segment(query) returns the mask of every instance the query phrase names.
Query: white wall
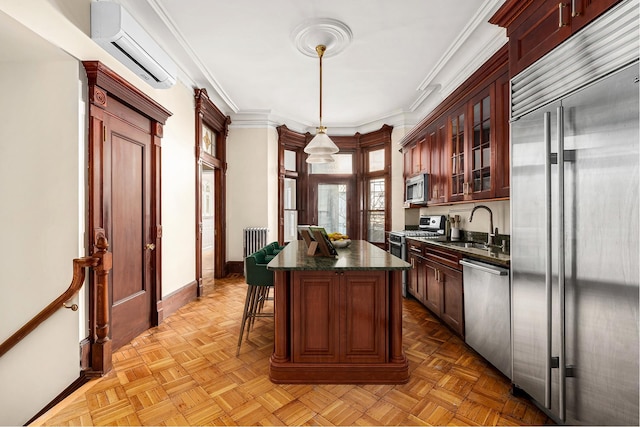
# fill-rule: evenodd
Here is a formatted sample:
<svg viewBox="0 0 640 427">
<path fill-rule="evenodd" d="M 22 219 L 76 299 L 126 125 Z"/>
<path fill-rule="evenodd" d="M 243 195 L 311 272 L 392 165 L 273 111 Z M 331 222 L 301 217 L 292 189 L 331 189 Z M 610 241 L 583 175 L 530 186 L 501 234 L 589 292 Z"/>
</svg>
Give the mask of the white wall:
<svg viewBox="0 0 640 427">
<path fill-rule="evenodd" d="M 79 67 L 76 61 L 70 58 L 66 60 L 31 63 L 0 63 L 0 116 L 3 122 L 0 131 L 0 242 L 0 342 L 6 339 L 68 288 L 72 278 L 72 260 L 84 254 L 79 242 L 84 230 L 84 200 L 79 188 L 85 188 L 84 146 L 78 143 L 83 139 L 81 117 L 78 113 L 81 103 Z M 5 355 L 0 365 L 0 424 L 21 425 L 75 380 L 79 373 L 79 331 L 85 331 L 78 312 L 60 310 Z M 81 294 L 76 300 L 84 300 Z"/>
<path fill-rule="evenodd" d="M 193 90 L 179 82 L 176 86 L 161 93 L 156 99 L 173 114 L 166 122 L 162 143 L 162 225 L 163 229 L 162 246 L 162 292 L 163 298 L 195 280 L 195 252 L 196 248 L 195 229 L 195 202 L 196 198 L 195 177 L 196 172 L 195 159 L 195 104 Z"/>
<path fill-rule="evenodd" d="M 231 127 L 227 139 L 227 160 L 228 164 L 227 177 L 227 261 L 243 261 L 243 229 L 249 227 L 269 227 L 268 241 L 276 241 L 278 232 L 277 225 L 277 193 L 278 177 L 277 154 L 277 130 L 273 128 L 239 128 Z"/>
<path fill-rule="evenodd" d="M 46 0 L 22 2 L 0 0 L 0 25 L 9 25 L 15 34 L 1 32 L 0 41 L 13 45 L 29 39 L 19 60 L 32 62 L 8 63 L 6 54 L 0 58 L 0 118 L 0 244 L 0 341 L 3 341 L 66 289 L 72 279 L 72 259 L 84 255 L 86 166 L 86 77 L 80 60 L 99 60 L 173 113 L 165 125 L 162 152 L 163 297 L 195 280 L 195 120 L 193 89 L 180 83 L 168 90 L 154 90 L 97 46 L 88 36 L 89 0 L 78 1 L 70 10 L 59 10 L 60 4 Z M 22 425 L 79 377 L 79 343 L 87 334 L 86 293 L 84 287 L 74 301 L 80 305 L 80 311 L 61 310 L 3 357 L 0 362 L 0 418 L 0 425 Z M 36 41 L 35 33 L 45 37 L 49 42 Z M 72 9 L 74 13 L 73 19 L 64 16 Z M 32 58 L 48 58 L 34 62 Z"/>
<path fill-rule="evenodd" d="M 410 129 L 403 127 L 394 127 L 391 136 L 391 189 L 392 193 L 391 208 L 391 217 L 392 221 L 391 230 L 386 231 L 405 230 L 405 209 L 403 208 L 404 200 L 404 182 L 403 173 L 404 163 L 403 154 L 399 151 L 401 148 L 400 143 L 403 138 Z"/>
</svg>

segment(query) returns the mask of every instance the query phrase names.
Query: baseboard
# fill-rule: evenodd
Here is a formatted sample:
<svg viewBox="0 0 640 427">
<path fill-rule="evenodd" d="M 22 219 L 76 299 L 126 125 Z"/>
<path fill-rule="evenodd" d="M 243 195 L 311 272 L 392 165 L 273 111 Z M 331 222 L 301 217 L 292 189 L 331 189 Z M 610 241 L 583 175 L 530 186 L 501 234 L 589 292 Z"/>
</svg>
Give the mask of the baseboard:
<svg viewBox="0 0 640 427">
<path fill-rule="evenodd" d="M 176 311 L 181 307 L 197 298 L 197 287 L 198 289 L 197 280 L 190 283 L 168 295 L 163 298 L 162 303 L 163 318 L 166 318 Z"/>
<path fill-rule="evenodd" d="M 85 376 L 82 370 L 78 379 L 77 379 L 57 396 L 48 404 L 29 420 L 25 425 L 30 425 L 39 418 L 64 400 L 77 390 L 79 389 L 91 379 Z"/>
<path fill-rule="evenodd" d="M 239 274 L 243 275 L 244 273 L 244 261 L 228 261 L 227 264 L 227 273 L 230 274 Z"/>
</svg>

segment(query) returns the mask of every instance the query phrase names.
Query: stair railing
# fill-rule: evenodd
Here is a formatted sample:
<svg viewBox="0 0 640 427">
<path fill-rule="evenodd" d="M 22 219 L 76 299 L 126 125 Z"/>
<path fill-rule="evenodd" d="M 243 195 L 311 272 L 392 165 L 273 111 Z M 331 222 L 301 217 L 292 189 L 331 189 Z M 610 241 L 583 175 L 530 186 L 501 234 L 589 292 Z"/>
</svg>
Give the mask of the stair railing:
<svg viewBox="0 0 640 427">
<path fill-rule="evenodd" d="M 109 325 L 108 310 L 108 275 L 112 265 L 112 259 L 111 254 L 108 250 L 109 245 L 103 229 L 97 229 L 95 233 L 95 250 L 93 256 L 73 259 L 73 277 L 69 288 L 58 297 L 0 345 L 0 357 L 5 354 L 24 338 L 58 310 L 63 307 L 77 311 L 77 304 L 67 306 L 66 302 L 73 298 L 83 285 L 85 278 L 85 268 L 90 267 L 96 273 L 94 283 L 95 287 L 96 309 L 96 330 L 92 338 L 92 371 L 103 374 L 109 371 L 111 367 L 111 351 L 110 340 L 108 336 Z"/>
</svg>

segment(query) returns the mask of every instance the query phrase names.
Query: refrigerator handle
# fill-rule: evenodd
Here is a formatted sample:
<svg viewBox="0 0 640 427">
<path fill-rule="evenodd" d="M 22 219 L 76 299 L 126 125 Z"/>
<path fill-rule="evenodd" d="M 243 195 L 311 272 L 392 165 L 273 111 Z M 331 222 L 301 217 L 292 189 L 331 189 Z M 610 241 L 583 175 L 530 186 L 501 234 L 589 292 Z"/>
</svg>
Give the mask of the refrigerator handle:
<svg viewBox="0 0 640 427">
<path fill-rule="evenodd" d="M 551 112 L 544 112 L 544 133 L 545 155 L 545 198 L 546 204 L 545 211 L 546 215 L 545 222 L 546 237 L 545 264 L 545 279 L 546 337 L 545 350 L 546 354 L 545 365 L 545 399 L 544 404 L 547 409 L 551 409 L 551 389 L 552 351 L 552 203 L 551 180 L 551 165 L 552 161 L 551 144 Z"/>
<path fill-rule="evenodd" d="M 565 250 L 564 197 L 564 163 L 565 159 L 564 146 L 564 115 L 563 106 L 557 107 L 557 118 L 558 153 L 557 157 L 558 169 L 558 240 L 557 244 L 558 258 L 558 283 L 559 325 L 559 337 L 560 341 L 559 350 L 559 419 L 564 422 L 566 419 L 566 376 L 565 331 Z"/>
</svg>

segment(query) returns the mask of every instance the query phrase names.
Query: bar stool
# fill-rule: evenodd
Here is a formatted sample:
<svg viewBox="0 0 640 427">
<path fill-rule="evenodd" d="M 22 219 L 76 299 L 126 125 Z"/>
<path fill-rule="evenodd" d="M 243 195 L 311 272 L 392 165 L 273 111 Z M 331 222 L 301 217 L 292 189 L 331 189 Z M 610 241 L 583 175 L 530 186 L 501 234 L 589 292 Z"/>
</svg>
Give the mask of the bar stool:
<svg viewBox="0 0 640 427">
<path fill-rule="evenodd" d="M 273 272 L 266 268 L 267 262 L 266 258 L 267 254 L 265 250 L 260 250 L 245 258 L 245 276 L 247 284 L 247 291 L 237 348 L 236 357 L 240 352 L 243 335 L 246 327 L 246 340 L 249 340 L 249 333 L 252 328 L 256 318 L 261 317 L 274 317 L 273 312 L 263 312 L 265 302 L 273 299 L 269 296 L 270 291 L 273 286 Z"/>
</svg>

